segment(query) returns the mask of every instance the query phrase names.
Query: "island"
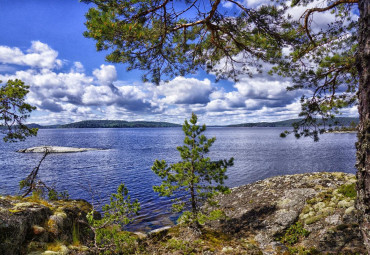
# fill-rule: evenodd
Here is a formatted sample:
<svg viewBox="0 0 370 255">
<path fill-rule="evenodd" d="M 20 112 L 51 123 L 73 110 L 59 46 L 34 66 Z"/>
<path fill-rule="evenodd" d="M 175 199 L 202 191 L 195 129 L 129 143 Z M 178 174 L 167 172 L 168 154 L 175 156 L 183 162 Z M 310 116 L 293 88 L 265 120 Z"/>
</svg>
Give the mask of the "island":
<svg viewBox="0 0 370 255">
<path fill-rule="evenodd" d="M 26 153 L 46 153 L 44 152 L 53 153 L 66 153 L 81 152 L 97 150 L 101 150 L 103 149 L 93 148 L 81 148 L 71 147 L 53 146 L 36 146 L 38 147 L 34 147 L 23 149 L 18 150 L 17 152 Z"/>
</svg>

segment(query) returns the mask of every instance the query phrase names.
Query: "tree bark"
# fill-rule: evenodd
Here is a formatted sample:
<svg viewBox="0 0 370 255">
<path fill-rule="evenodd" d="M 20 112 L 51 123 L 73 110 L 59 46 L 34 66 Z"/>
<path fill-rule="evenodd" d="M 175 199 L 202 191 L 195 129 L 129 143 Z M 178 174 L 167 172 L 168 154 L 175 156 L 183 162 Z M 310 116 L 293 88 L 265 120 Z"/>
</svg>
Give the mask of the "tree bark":
<svg viewBox="0 0 370 255">
<path fill-rule="evenodd" d="M 358 43 L 359 41 L 357 56 L 357 67 L 360 77 L 358 95 L 359 104 L 358 109 L 360 119 L 358 137 L 358 142 L 356 143 L 357 153 L 357 186 L 357 194 L 358 194 L 356 206 L 360 214 L 360 227 L 368 253 L 370 255 L 370 35 L 369 31 L 370 19 L 370 0 L 359 0 L 359 9 L 360 13 Z"/>
</svg>

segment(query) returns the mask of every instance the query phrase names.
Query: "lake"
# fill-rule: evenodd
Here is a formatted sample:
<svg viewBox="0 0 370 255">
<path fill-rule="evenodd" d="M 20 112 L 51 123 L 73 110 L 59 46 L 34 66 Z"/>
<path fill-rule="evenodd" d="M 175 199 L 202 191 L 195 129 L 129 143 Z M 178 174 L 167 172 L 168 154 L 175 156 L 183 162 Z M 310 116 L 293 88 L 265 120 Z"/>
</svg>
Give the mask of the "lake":
<svg viewBox="0 0 370 255">
<path fill-rule="evenodd" d="M 26 176 L 38 163 L 43 154 L 16 153 L 17 149 L 46 145 L 101 148 L 105 150 L 63 154 L 49 154 L 40 168 L 39 175 L 43 181 L 59 190 L 67 190 L 72 198 L 80 198 L 85 199 L 93 203 L 98 207 L 108 201 L 109 195 L 114 192 L 119 184 L 123 183 L 128 187 L 131 197 L 140 201 L 142 209 L 134 224 L 128 226 L 132 230 L 149 230 L 171 224 L 177 217 L 170 212 L 170 201 L 166 198 L 161 198 L 152 190 L 152 186 L 160 184 L 160 180 L 150 169 L 156 159 L 164 159 L 171 164 L 180 160 L 179 154 L 176 147 L 182 144 L 184 136 L 181 128 L 134 128 L 130 129 L 49 129 L 39 130 L 38 136 L 27 139 L 25 142 L 9 143 L 0 142 L 1 151 L 0 160 L 1 169 L 0 188 L 0 194 L 14 194 L 19 193 L 18 185 L 20 180 Z M 355 173 L 355 148 L 356 134 L 351 133 L 341 134 L 333 133 L 321 135 L 318 143 L 309 138 L 296 139 L 292 136 L 283 139 L 278 136 L 286 128 L 208 128 L 206 132 L 207 137 L 217 136 L 217 140 L 211 148 L 209 155 L 212 159 L 223 159 L 234 157 L 234 166 L 227 170 L 229 178 L 225 183 L 231 187 L 239 186 L 277 175 L 291 174 L 322 171 L 340 171 L 348 173 Z"/>
</svg>

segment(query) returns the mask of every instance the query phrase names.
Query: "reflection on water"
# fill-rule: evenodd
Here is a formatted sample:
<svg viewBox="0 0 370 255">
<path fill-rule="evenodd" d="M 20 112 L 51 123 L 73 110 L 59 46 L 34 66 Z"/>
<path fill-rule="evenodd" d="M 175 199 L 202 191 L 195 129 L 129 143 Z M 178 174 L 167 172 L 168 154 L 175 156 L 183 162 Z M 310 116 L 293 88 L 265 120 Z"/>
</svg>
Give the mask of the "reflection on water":
<svg viewBox="0 0 370 255">
<path fill-rule="evenodd" d="M 1 150 L 0 159 L 1 165 L 0 194 L 13 194 L 18 192 L 18 184 L 40 160 L 42 154 L 30 154 L 16 153 L 15 151 L 22 148 L 45 145 L 102 148 L 106 150 L 64 154 L 54 154 L 48 155 L 40 170 L 40 176 L 44 181 L 60 190 L 67 190 L 72 198 L 83 198 L 98 205 L 108 201 L 109 194 L 115 192 L 118 185 L 123 182 L 128 188 L 132 198 L 137 198 L 141 203 L 141 213 L 132 229 L 152 229 L 165 225 L 169 225 L 177 216 L 170 213 L 170 201 L 166 198 L 160 198 L 152 190 L 152 186 L 160 184 L 160 179 L 150 170 L 155 159 L 166 159 L 170 164 L 180 160 L 176 147 L 182 143 L 183 135 L 181 128 L 135 128 L 131 129 L 60 129 L 40 130 L 38 136 L 34 138 L 30 138 L 24 142 L 11 144 L 0 143 Z M 297 140 L 293 137 L 282 139 L 278 136 L 284 128 L 209 128 L 206 134 L 209 138 L 216 135 L 217 139 L 209 154 L 212 159 L 218 159 L 234 157 L 235 165 L 227 171 L 229 178 L 225 183 L 231 187 L 238 186 L 276 175 L 290 174 L 319 171 L 341 171 L 355 174 L 355 134 L 323 134 L 319 143 L 315 143 L 310 139 L 301 139 Z"/>
</svg>

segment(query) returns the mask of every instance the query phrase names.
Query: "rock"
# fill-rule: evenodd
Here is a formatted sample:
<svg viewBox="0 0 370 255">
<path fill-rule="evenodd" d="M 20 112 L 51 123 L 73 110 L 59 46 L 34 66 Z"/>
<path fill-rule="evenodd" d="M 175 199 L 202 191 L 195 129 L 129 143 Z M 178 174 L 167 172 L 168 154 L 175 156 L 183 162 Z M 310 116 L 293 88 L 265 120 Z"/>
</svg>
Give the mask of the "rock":
<svg viewBox="0 0 370 255">
<path fill-rule="evenodd" d="M 40 226 L 35 225 L 33 226 L 32 227 L 32 231 L 34 235 L 39 235 L 45 233 L 45 229 L 44 228 Z"/>
<path fill-rule="evenodd" d="M 226 220 L 215 222 L 211 222 L 206 226 L 224 231 L 240 238 L 245 238 L 249 236 L 254 236 L 258 246 L 264 254 L 276 254 L 283 251 L 287 251 L 290 244 L 281 242 L 281 238 L 291 226 L 298 222 L 309 232 L 308 236 L 298 238 L 294 247 L 302 246 L 308 249 L 312 249 L 324 254 L 333 252 L 337 254 L 351 253 L 365 254 L 362 238 L 357 224 L 356 211 L 354 207 L 354 198 L 345 197 L 338 190 L 341 185 L 347 185 L 355 182 L 355 176 L 351 174 L 339 173 L 309 173 L 293 175 L 278 176 L 232 189 L 230 194 L 217 196 L 218 208 L 223 210 L 226 215 Z M 206 204 L 203 210 L 211 210 L 216 208 Z M 347 226 L 338 230 L 337 226 Z M 328 245 L 321 245 L 327 241 Z"/>
<path fill-rule="evenodd" d="M 139 237 L 139 239 L 145 239 L 148 235 L 144 233 L 140 232 L 135 232 L 133 233 Z"/>
<path fill-rule="evenodd" d="M 149 232 L 148 231 L 148 235 L 156 234 L 162 232 L 163 232 L 171 228 L 170 226 L 167 226 L 153 230 Z"/>
<path fill-rule="evenodd" d="M 38 251 L 46 248 L 47 244 L 56 240 L 67 243 L 71 243 L 76 236 L 81 244 L 88 244 L 93 238 L 93 234 L 88 226 L 86 215 L 91 209 L 91 205 L 86 202 L 81 200 L 60 201 L 44 201 L 32 202 L 30 198 L 26 198 L 22 199 L 14 197 L 6 197 L 0 196 L 0 254 L 14 255 L 17 254 L 26 254 Z M 67 254 L 67 246 L 61 248 L 58 254 Z"/>
<path fill-rule="evenodd" d="M 222 247 L 224 248 L 220 251 L 223 253 L 232 254 L 233 250 L 234 251 L 233 247 L 228 246 L 226 247 Z"/>
<path fill-rule="evenodd" d="M 45 153 L 46 151 L 50 153 L 64 153 L 81 152 L 97 150 L 101 150 L 102 149 L 92 148 L 80 148 L 70 147 L 52 146 L 40 146 L 36 147 L 33 147 L 25 149 L 21 149 L 16 152 L 27 153 Z"/>
</svg>

